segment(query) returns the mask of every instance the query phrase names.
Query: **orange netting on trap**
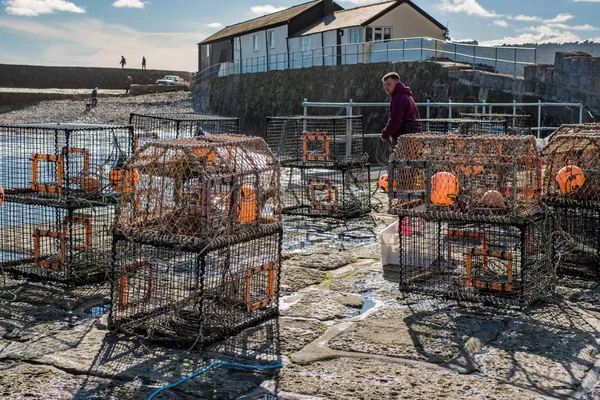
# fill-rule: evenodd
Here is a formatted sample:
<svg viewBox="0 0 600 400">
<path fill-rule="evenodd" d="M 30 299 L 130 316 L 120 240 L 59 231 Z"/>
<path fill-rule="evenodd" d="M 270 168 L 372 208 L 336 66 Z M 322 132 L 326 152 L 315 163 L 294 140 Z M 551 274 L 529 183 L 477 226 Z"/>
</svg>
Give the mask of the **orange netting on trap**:
<svg viewBox="0 0 600 400">
<path fill-rule="evenodd" d="M 484 136 L 468 137 L 452 135 L 411 134 L 400 137 L 392 156 L 389 168 L 389 197 L 390 212 L 396 214 L 410 214 L 437 213 L 464 215 L 468 214 L 491 215 L 517 214 L 532 209 L 539 203 L 541 176 L 540 157 L 536 148 L 535 138 L 531 136 Z"/>
<path fill-rule="evenodd" d="M 139 233 L 147 240 L 153 237 L 158 243 L 167 237 L 179 240 L 194 239 L 207 239 L 234 233 L 241 229 L 258 228 L 267 224 L 279 223 L 281 210 L 279 163 L 262 139 L 236 135 L 221 135 L 153 142 L 147 143 L 125 163 L 121 185 L 122 194 L 117 215 L 117 232 L 134 238 Z"/>
</svg>

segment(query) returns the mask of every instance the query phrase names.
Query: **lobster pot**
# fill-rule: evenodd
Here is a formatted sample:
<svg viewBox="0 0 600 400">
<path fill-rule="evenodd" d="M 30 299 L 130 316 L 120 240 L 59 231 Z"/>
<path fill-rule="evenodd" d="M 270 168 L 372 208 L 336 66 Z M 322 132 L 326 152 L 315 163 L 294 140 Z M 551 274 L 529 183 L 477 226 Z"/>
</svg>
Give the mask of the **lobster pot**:
<svg viewBox="0 0 600 400">
<path fill-rule="evenodd" d="M 4 188 L 5 194 L 17 196 L 23 201 L 29 200 L 34 202 L 42 198 L 62 199 L 67 197 L 114 203 L 118 187 L 113 178 L 131 152 L 131 129 L 127 126 L 92 125 L 78 124 L 44 124 L 0 124 L 0 185 Z"/>
<path fill-rule="evenodd" d="M 555 215 L 556 227 L 559 231 L 556 235 L 557 270 L 559 275 L 574 276 L 596 279 L 600 278 L 600 208 L 589 208 L 559 205 L 551 207 Z"/>
<path fill-rule="evenodd" d="M 255 229 L 260 226 L 279 223 L 281 218 L 280 172 L 279 164 L 262 139 L 237 135 L 211 135 L 205 137 L 148 142 L 124 164 L 124 178 L 117 216 L 117 228 L 123 235 L 155 238 L 163 236 L 175 237 L 182 242 L 191 243 L 220 235 L 234 234 L 241 229 Z"/>
<path fill-rule="evenodd" d="M 490 134 L 499 136 L 508 134 L 508 125 L 506 121 L 498 120 L 489 120 L 467 119 L 462 118 L 460 119 L 419 119 L 406 121 L 406 132 L 411 133 L 449 134 L 468 135 Z"/>
<path fill-rule="evenodd" d="M 541 178 L 541 160 L 536 149 L 535 140 L 532 136 L 493 136 L 487 135 L 469 136 L 409 134 L 400 137 L 392 155 L 389 167 L 388 193 L 390 202 L 390 212 L 395 215 L 408 209 L 414 209 L 415 216 L 436 215 L 440 218 L 445 218 L 451 215 L 475 214 L 486 215 L 517 215 L 539 205 Z"/>
<path fill-rule="evenodd" d="M 109 319 L 111 325 L 133 335 L 140 335 L 148 339 L 188 346 L 195 343 L 202 346 L 227 337 L 278 314 L 279 282 L 282 230 L 280 225 L 251 234 L 243 234 L 234 239 L 222 242 L 213 242 L 194 250 L 161 245 L 135 242 L 122 238 L 115 239 L 112 293 L 112 306 Z"/>
<path fill-rule="evenodd" d="M 369 163 L 331 167 L 324 166 L 317 168 L 306 165 L 285 166 L 282 170 L 283 214 L 310 216 L 327 216 L 337 218 L 349 218 L 364 215 L 370 212 L 370 170 Z"/>
<path fill-rule="evenodd" d="M 69 284 L 77 284 L 104 280 L 110 272 L 112 232 L 114 209 L 114 205 L 101 205 L 93 207 L 69 208 L 57 206 L 11 202 L 4 202 L 0 210 L 0 264 L 4 270 L 43 281 L 57 281 Z"/>
<path fill-rule="evenodd" d="M 299 162 L 310 164 L 342 164 L 360 161 L 364 161 L 363 138 L 363 116 L 316 116 L 314 117 L 267 117 L 266 124 L 266 139 L 269 146 L 280 161 L 284 164 L 291 162 L 295 164 Z"/>
<path fill-rule="evenodd" d="M 495 222 L 482 222 L 473 217 L 471 221 L 459 220 L 446 220 L 404 216 L 400 216 L 399 242 L 400 264 L 400 289 L 453 298 L 519 306 L 524 306 L 552 292 L 554 283 L 553 256 L 551 245 L 552 220 L 540 211 L 534 210 L 521 217 L 515 218 L 498 217 Z"/>
<path fill-rule="evenodd" d="M 544 159 L 543 200 L 549 204 L 589 208 L 600 208 L 600 130 L 596 132 L 572 133 L 564 132 L 553 135 L 548 144 L 544 149 L 542 154 Z"/>
<path fill-rule="evenodd" d="M 528 114 L 523 114 L 479 113 L 460 113 L 460 118 L 475 119 L 485 121 L 489 121 L 506 122 L 510 133 L 511 132 L 521 135 L 531 134 L 531 116 Z"/>
<path fill-rule="evenodd" d="M 585 124 L 564 124 L 560 126 L 557 130 L 550 135 L 548 139 L 551 140 L 551 139 L 562 135 L 583 134 L 593 134 L 597 135 L 600 134 L 600 123 L 589 123 Z"/>
<path fill-rule="evenodd" d="M 131 113 L 129 122 L 133 128 L 133 151 L 137 151 L 147 140 L 162 140 L 190 138 L 207 134 L 239 134 L 239 119 L 213 115 L 207 115 L 191 113 L 159 113 L 141 114 Z"/>
</svg>

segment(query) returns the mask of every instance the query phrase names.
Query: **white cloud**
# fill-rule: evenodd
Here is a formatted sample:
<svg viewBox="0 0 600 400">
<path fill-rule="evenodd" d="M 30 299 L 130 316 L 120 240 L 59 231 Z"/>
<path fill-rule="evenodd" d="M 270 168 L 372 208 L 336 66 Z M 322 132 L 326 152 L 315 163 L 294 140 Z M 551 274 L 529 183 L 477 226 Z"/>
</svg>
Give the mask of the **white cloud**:
<svg viewBox="0 0 600 400">
<path fill-rule="evenodd" d="M 142 1 L 138 0 L 116 0 L 112 5 L 113 7 L 122 8 L 143 8 L 146 6 L 145 5 Z"/>
<path fill-rule="evenodd" d="M 518 15 L 514 17 L 514 20 L 519 21 L 533 22 L 534 21 L 540 21 L 541 19 L 540 17 L 532 16 L 520 15 Z"/>
<path fill-rule="evenodd" d="M 500 17 L 501 15 L 495 13 L 487 10 L 480 5 L 476 0 L 441 0 L 441 3 L 436 6 L 441 10 L 447 12 L 464 13 L 468 15 L 472 15 L 484 17 Z"/>
<path fill-rule="evenodd" d="M 53 23 L 43 23 L 33 20 L 18 20 L 6 17 L 0 17 L 0 31 L 36 38 L 40 46 L 45 46 L 40 53 L 27 57 L 27 64 L 56 66 L 61 65 L 80 66 L 117 67 L 121 55 L 125 56 L 130 67 L 141 66 L 142 55 L 148 60 L 148 68 L 194 71 L 198 68 L 197 63 L 196 43 L 207 37 L 208 32 L 141 32 L 122 25 L 104 23 L 100 20 L 85 18 L 67 24 Z"/>
<path fill-rule="evenodd" d="M 504 20 L 494 20 L 494 24 L 498 26 L 506 28 L 507 26 L 508 28 L 508 23 Z"/>
<path fill-rule="evenodd" d="M 259 6 L 255 6 L 250 9 L 252 13 L 258 16 L 260 16 L 277 12 L 286 9 L 286 7 L 276 7 L 272 5 L 261 5 Z"/>
<path fill-rule="evenodd" d="M 221 23 L 211 23 L 203 25 L 204 27 L 213 28 L 219 28 L 223 26 Z"/>
<path fill-rule="evenodd" d="M 572 25 L 574 26 L 563 24 L 551 24 L 549 25 L 555 28 L 568 30 L 585 31 L 593 31 L 599 29 L 587 24 L 583 25 Z"/>
<path fill-rule="evenodd" d="M 71 2 L 63 0 L 7 0 L 2 3 L 6 5 L 5 10 L 7 14 L 22 16 L 27 16 L 31 17 L 60 11 L 76 13 L 85 13 L 85 9 L 82 8 Z"/>
<path fill-rule="evenodd" d="M 482 45 L 519 44 L 530 43 L 562 43 L 580 41 L 581 39 L 578 35 L 568 30 L 564 30 L 558 29 L 552 26 L 544 25 L 528 28 L 526 33 L 513 37 L 505 37 L 501 39 L 495 39 L 479 43 Z"/>
<path fill-rule="evenodd" d="M 545 23 L 553 24 L 554 23 L 562 23 L 570 20 L 575 17 L 571 14 L 565 13 L 559 13 L 555 18 L 551 19 L 544 20 Z"/>
</svg>

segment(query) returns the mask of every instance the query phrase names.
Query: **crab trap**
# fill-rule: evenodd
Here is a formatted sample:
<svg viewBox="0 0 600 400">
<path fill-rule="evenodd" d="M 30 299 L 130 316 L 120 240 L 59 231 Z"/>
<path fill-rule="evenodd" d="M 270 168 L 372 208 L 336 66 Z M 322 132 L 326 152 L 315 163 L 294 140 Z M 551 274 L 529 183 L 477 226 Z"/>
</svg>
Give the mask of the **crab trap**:
<svg viewBox="0 0 600 400">
<path fill-rule="evenodd" d="M 389 212 L 398 215 L 406 209 L 413 209 L 416 216 L 429 216 L 437 218 L 445 218 L 451 215 L 473 214 L 488 215 L 517 215 L 539 205 L 541 178 L 541 161 L 536 148 L 535 138 L 531 136 L 470 136 L 414 134 L 400 136 L 391 158 L 388 177 Z"/>
<path fill-rule="evenodd" d="M 460 113 L 461 118 L 473 119 L 485 121 L 490 121 L 503 122 L 507 123 L 509 131 L 521 135 L 531 134 L 531 116 L 528 114 L 518 114 L 484 113 Z"/>
<path fill-rule="evenodd" d="M 148 142 L 124 164 L 123 172 L 125 177 L 117 215 L 117 228 L 128 237 L 169 237 L 182 243 L 198 243 L 219 235 L 234 234 L 241 229 L 255 228 L 260 226 L 279 223 L 281 218 L 280 172 L 279 163 L 270 151 L 263 139 L 236 135 L 211 135 L 197 138 Z"/>
<path fill-rule="evenodd" d="M 81 205 L 81 208 L 67 208 L 36 204 L 28 204 L 13 202 L 4 202 L 0 208 L 0 265 L 2 269 L 20 275 L 46 281 L 57 281 L 69 284 L 77 284 L 104 280 L 110 272 L 112 232 L 114 216 L 114 205 L 97 206 Z"/>
<path fill-rule="evenodd" d="M 506 121 L 494 120 L 460 119 L 416 119 L 416 120 L 406 120 L 406 132 L 411 133 L 446 134 L 469 135 L 490 134 L 494 135 L 506 135 L 508 131 L 508 125 Z"/>
<path fill-rule="evenodd" d="M 41 203 L 74 198 L 103 203 L 114 203 L 119 190 L 120 168 L 130 154 L 132 135 L 130 127 L 122 126 L 42 123 L 43 124 L 0 124 L 0 184 L 3 188 L 6 200 L 11 201 L 25 201 Z"/>
<path fill-rule="evenodd" d="M 555 278 L 551 240 L 553 221 L 546 212 L 536 209 L 516 217 L 496 217 L 494 222 L 484 222 L 474 216 L 469 220 L 446 220 L 404 216 L 400 217 L 399 247 L 400 261 L 400 289 L 447 297 L 481 302 L 523 306 L 550 294 L 553 290 Z"/>
<path fill-rule="evenodd" d="M 282 230 L 280 223 L 253 230 L 245 230 L 223 241 L 213 241 L 201 248 L 191 248 L 153 243 L 134 242 L 118 236 L 114 244 L 114 260 L 112 288 L 112 305 L 108 319 L 111 325 L 133 335 L 139 335 L 147 339 L 188 346 L 195 344 L 203 346 L 227 337 L 278 314 L 279 289 Z"/>
<path fill-rule="evenodd" d="M 337 166 L 316 168 L 308 165 L 287 166 L 283 168 L 281 182 L 283 197 L 283 214 L 311 216 L 327 216 L 337 218 L 349 218 L 367 214 L 371 211 L 370 192 L 370 164 L 338 165 Z"/>
<path fill-rule="evenodd" d="M 321 164 L 325 165 L 350 163 L 364 161 L 365 157 L 363 146 L 363 116 L 312 116 L 310 117 L 267 117 L 266 124 L 266 140 L 271 149 L 283 164 L 292 163 Z"/>
<path fill-rule="evenodd" d="M 191 138 L 208 134 L 239 134 L 239 119 L 213 115 L 208 115 L 192 113 L 159 113 L 141 114 L 131 113 L 129 121 L 133 128 L 133 151 L 137 151 L 147 140 L 162 140 Z"/>
</svg>

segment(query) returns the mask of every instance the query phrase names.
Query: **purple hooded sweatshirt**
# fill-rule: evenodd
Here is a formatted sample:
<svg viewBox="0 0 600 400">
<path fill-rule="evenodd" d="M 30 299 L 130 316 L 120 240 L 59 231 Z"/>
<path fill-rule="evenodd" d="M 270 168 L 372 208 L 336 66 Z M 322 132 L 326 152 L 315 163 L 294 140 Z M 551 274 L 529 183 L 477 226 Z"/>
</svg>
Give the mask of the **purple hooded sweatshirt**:
<svg viewBox="0 0 600 400">
<path fill-rule="evenodd" d="M 420 119 L 419 113 L 411 92 L 410 88 L 406 86 L 402 83 L 398 82 L 393 90 L 390 102 L 390 113 L 388 122 L 382 132 L 382 138 L 386 140 L 391 136 L 393 138 L 397 138 L 401 135 L 407 133 L 406 120 L 416 119 Z"/>
</svg>

